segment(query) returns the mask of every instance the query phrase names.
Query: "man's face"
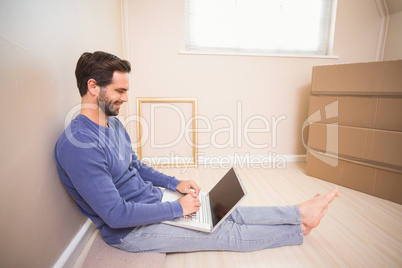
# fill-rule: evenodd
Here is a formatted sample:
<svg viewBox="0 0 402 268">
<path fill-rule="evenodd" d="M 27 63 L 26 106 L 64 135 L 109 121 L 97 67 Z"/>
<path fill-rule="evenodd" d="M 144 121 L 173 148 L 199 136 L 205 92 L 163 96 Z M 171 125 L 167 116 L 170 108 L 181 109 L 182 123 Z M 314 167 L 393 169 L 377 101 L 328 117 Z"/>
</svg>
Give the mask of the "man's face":
<svg viewBox="0 0 402 268">
<path fill-rule="evenodd" d="M 129 81 L 128 74 L 123 72 L 115 71 L 113 75 L 112 82 L 107 86 L 100 89 L 99 96 L 97 97 L 97 101 L 98 105 L 105 114 L 107 116 L 118 116 L 120 107 L 123 103 L 128 101 L 127 93 L 129 86 Z"/>
</svg>

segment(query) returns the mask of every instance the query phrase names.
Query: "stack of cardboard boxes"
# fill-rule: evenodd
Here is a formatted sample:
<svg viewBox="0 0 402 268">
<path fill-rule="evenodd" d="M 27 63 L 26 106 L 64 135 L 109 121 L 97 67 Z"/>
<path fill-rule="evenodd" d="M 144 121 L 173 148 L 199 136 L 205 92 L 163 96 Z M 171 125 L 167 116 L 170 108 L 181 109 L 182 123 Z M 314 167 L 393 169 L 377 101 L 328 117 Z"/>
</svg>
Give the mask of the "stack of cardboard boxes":
<svg viewBox="0 0 402 268">
<path fill-rule="evenodd" d="M 312 83 L 309 110 L 308 124 L 307 161 L 306 174 L 388 200 L 402 204 L 402 60 L 348 64 L 321 66 L 313 67 Z"/>
</svg>

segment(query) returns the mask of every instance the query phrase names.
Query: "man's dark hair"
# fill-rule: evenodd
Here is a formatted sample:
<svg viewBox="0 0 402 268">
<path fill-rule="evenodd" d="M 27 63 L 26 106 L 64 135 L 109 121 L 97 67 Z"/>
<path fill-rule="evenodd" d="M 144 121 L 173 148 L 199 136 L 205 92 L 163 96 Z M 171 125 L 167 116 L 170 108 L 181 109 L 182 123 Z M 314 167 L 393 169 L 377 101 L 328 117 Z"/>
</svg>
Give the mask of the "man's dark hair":
<svg viewBox="0 0 402 268">
<path fill-rule="evenodd" d="M 104 87 L 112 83 L 113 73 L 117 71 L 128 73 L 132 70 L 129 62 L 111 54 L 101 51 L 97 51 L 93 53 L 86 52 L 82 54 L 77 63 L 75 73 L 77 81 L 77 84 L 81 97 L 85 95 L 88 89 L 87 85 L 88 79 L 94 79 L 99 87 Z"/>
</svg>

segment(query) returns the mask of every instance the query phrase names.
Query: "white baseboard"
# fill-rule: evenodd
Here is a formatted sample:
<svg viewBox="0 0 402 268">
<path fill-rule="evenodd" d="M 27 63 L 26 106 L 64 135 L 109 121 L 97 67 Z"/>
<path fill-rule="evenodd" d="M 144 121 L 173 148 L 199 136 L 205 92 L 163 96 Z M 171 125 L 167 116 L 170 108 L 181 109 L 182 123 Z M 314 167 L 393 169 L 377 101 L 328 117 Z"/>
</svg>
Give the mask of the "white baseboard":
<svg viewBox="0 0 402 268">
<path fill-rule="evenodd" d="M 287 160 L 287 162 L 305 162 L 306 160 L 306 154 L 302 155 L 284 155 L 284 156 Z"/>
<path fill-rule="evenodd" d="M 306 162 L 306 155 L 278 155 L 275 153 L 270 153 L 266 155 L 262 155 L 258 156 L 247 154 L 240 155 L 236 153 L 234 155 L 228 156 L 199 156 L 197 163 L 197 165 L 213 166 L 215 167 L 230 168 L 231 166 L 235 166 L 239 167 L 262 164 L 267 167 L 277 167 L 286 166 L 286 163 L 295 162 Z M 179 157 L 145 157 L 142 161 L 147 164 L 154 166 L 175 166 L 188 167 L 193 166 L 194 160 L 190 157 Z"/>
<path fill-rule="evenodd" d="M 249 154 L 241 155 L 228 156 L 212 157 L 203 157 L 199 159 L 198 164 L 213 167 L 220 167 L 225 168 L 236 167 L 240 168 L 245 167 L 257 168 L 261 167 L 270 168 L 286 168 L 286 164 L 292 162 L 302 162 L 306 161 L 306 155 L 279 155 L 270 153 L 266 155 L 254 156 Z"/>
<path fill-rule="evenodd" d="M 69 267 L 73 267 L 74 263 L 78 258 L 95 229 L 95 226 L 91 220 L 87 218 L 87 220 L 83 226 L 75 236 L 70 243 L 53 267 L 56 268 Z"/>
</svg>

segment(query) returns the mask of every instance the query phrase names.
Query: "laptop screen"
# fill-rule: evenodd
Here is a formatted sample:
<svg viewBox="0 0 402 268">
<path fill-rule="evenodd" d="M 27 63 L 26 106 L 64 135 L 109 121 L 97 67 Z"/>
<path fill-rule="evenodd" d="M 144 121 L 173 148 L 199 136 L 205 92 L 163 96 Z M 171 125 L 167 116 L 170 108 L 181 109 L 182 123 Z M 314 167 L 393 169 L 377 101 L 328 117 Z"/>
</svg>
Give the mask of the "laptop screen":
<svg viewBox="0 0 402 268">
<path fill-rule="evenodd" d="M 214 226 L 235 206 L 241 199 L 245 194 L 236 173 L 232 167 L 223 178 L 213 188 L 209 193 L 209 196 L 212 210 L 212 214 L 213 226 Z"/>
</svg>

